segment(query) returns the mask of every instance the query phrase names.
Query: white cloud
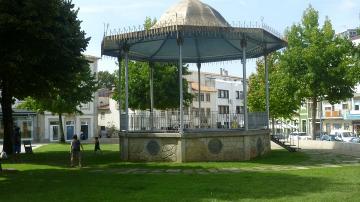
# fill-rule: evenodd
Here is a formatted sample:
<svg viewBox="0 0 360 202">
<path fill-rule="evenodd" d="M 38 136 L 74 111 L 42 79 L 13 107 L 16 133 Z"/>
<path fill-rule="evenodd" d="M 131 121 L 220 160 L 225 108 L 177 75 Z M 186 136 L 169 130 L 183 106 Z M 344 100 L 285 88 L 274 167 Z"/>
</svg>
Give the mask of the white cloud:
<svg viewBox="0 0 360 202">
<path fill-rule="evenodd" d="M 91 4 L 84 4 L 84 5 L 80 7 L 80 12 L 84 14 L 96 14 L 113 12 L 126 13 L 130 13 L 134 14 L 134 12 L 140 12 L 151 9 L 155 7 L 161 6 L 161 0 L 155 0 L 151 1 L 147 0 L 133 1 L 134 2 L 128 1 L 113 1 L 109 0 L 111 1 L 99 1 L 95 3 L 95 2 Z"/>
<path fill-rule="evenodd" d="M 352 0 L 342 0 L 340 3 L 340 4 L 339 8 L 344 11 L 351 10 L 357 7 L 358 1 Z"/>
</svg>

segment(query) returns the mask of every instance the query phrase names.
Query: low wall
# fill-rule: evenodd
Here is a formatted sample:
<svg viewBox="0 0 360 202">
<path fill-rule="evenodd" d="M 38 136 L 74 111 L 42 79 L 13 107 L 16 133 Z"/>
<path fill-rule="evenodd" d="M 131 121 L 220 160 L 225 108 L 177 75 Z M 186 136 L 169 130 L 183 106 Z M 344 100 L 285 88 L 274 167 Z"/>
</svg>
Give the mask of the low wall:
<svg viewBox="0 0 360 202">
<path fill-rule="evenodd" d="M 253 130 L 251 131 L 204 131 L 184 132 L 183 134 L 175 133 L 126 133 L 120 134 L 120 138 L 121 158 L 126 161 L 131 161 L 182 162 L 207 161 L 239 161 L 248 160 L 265 154 L 271 151 L 269 130 Z"/>
<path fill-rule="evenodd" d="M 360 157 L 360 144 L 356 143 L 339 142 L 331 141 L 325 141 L 307 140 L 303 140 L 299 141 L 299 147 L 302 149 L 313 149 L 322 150 L 335 153 Z"/>
</svg>

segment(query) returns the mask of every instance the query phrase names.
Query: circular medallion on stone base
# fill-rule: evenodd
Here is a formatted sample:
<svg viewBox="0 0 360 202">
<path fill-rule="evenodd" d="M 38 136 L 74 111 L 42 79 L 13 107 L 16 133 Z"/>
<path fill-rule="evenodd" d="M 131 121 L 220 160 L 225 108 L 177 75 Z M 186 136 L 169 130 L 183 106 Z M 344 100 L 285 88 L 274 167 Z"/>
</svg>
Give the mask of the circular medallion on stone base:
<svg viewBox="0 0 360 202">
<path fill-rule="evenodd" d="M 221 151 L 223 146 L 221 141 L 218 139 L 211 139 L 208 144 L 208 151 L 209 149 L 210 153 L 215 154 L 219 154 Z"/>
<path fill-rule="evenodd" d="M 157 155 L 158 154 L 160 150 L 160 146 L 158 142 L 154 140 L 150 140 L 147 144 L 146 148 L 149 154 L 153 156 Z"/>
<path fill-rule="evenodd" d="M 264 147 L 262 139 L 259 137 L 257 140 L 257 146 L 256 144 L 257 148 L 257 151 L 260 156 L 263 152 L 264 150 Z"/>
</svg>

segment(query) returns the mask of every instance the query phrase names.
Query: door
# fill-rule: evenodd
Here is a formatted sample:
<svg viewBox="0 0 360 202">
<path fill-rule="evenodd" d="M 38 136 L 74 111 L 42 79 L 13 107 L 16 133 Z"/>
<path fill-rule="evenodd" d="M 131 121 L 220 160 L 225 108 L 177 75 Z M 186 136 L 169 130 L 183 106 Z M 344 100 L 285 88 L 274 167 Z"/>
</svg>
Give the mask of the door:
<svg viewBox="0 0 360 202">
<path fill-rule="evenodd" d="M 58 141 L 59 139 L 59 126 L 57 125 L 50 125 L 50 137 L 52 141 Z"/>
<path fill-rule="evenodd" d="M 50 137 L 48 138 L 52 141 L 58 141 L 60 137 L 60 131 L 59 122 L 57 121 L 50 121 L 49 130 Z"/>
<path fill-rule="evenodd" d="M 66 124 L 66 139 L 68 140 L 72 140 L 73 136 L 75 133 L 75 128 L 74 121 L 67 121 Z"/>
<path fill-rule="evenodd" d="M 82 134 L 81 137 L 82 140 L 87 140 L 88 138 L 88 122 L 84 121 L 82 121 L 81 124 L 81 133 L 79 134 Z"/>
</svg>

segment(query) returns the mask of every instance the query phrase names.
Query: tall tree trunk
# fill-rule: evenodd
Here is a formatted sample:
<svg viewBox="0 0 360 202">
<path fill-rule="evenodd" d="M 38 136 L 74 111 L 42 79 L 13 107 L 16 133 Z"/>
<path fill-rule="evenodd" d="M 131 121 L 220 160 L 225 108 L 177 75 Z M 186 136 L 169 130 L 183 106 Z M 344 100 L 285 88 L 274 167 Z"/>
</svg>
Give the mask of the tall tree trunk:
<svg viewBox="0 0 360 202">
<path fill-rule="evenodd" d="M 62 119 L 62 115 L 60 112 L 58 116 L 59 116 L 60 133 L 60 143 L 65 143 L 65 138 L 63 124 Z"/>
<path fill-rule="evenodd" d="M 312 121 L 311 126 L 312 124 L 312 131 L 311 136 L 312 134 L 312 139 L 314 140 L 316 139 L 315 135 L 316 137 L 316 123 L 317 107 L 317 101 L 316 97 L 315 97 L 311 99 L 312 101 L 312 114 L 311 112 L 312 117 Z"/>
<path fill-rule="evenodd" d="M 14 133 L 13 127 L 12 106 L 12 95 L 9 82 L 5 80 L 2 81 L 1 101 L 1 105 L 3 117 L 4 133 L 3 146 L 3 150 L 8 154 L 13 154 L 13 131 Z"/>
<path fill-rule="evenodd" d="M 276 118 L 272 117 L 272 135 L 275 135 L 275 119 Z"/>
</svg>

